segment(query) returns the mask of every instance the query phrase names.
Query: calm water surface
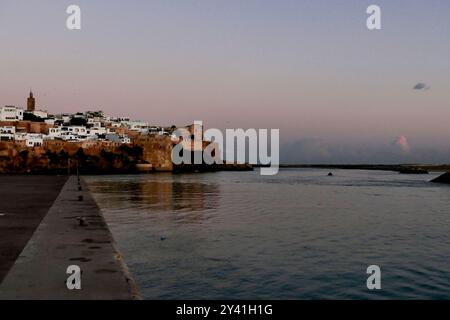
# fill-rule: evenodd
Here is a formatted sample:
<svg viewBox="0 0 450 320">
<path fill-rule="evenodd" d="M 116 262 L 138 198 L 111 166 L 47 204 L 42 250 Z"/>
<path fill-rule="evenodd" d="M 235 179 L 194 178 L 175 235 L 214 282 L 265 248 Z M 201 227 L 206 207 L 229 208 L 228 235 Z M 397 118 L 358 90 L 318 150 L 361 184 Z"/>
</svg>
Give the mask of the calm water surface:
<svg viewBox="0 0 450 320">
<path fill-rule="evenodd" d="M 437 175 L 403 175 L 389 172 L 349 170 L 334 170 L 335 176 L 327 177 L 328 171 L 307 169 L 284 169 L 276 177 L 260 176 L 258 172 L 229 172 L 177 175 L 167 174 L 87 177 L 88 184 L 104 214 L 121 251 L 145 298 L 152 299 L 408 299 L 450 299 L 450 187 L 431 184 L 427 182 Z M 366 268 L 374 264 L 382 268 L 382 290 L 376 292 L 366 289 Z"/>
</svg>

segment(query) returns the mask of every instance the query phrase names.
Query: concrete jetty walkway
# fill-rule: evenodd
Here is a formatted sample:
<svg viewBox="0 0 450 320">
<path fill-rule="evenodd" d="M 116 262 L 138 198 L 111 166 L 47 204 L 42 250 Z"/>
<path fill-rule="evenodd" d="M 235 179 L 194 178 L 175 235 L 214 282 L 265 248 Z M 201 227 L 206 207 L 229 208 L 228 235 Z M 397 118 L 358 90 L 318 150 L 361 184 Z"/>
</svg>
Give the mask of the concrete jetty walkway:
<svg viewBox="0 0 450 320">
<path fill-rule="evenodd" d="M 96 203 L 89 192 L 85 183 L 81 180 L 81 192 L 79 188 L 77 177 L 73 176 L 69 178 L 60 193 L 22 252 L 0 285 L 0 299 L 20 299 L 43 300 L 50 299 L 62 300 L 96 299 L 119 300 L 140 299 L 137 288 L 124 263 L 117 249 L 111 234 Z M 72 265 L 78 266 L 82 269 L 81 282 L 81 290 L 68 290 L 66 283 L 67 279 L 70 275 L 66 273 L 67 268 Z M 79 217 L 83 217 L 81 225 Z"/>
<path fill-rule="evenodd" d="M 67 176 L 16 175 L 0 175 L 0 284 L 28 242 L 54 202 L 67 180 Z"/>
</svg>

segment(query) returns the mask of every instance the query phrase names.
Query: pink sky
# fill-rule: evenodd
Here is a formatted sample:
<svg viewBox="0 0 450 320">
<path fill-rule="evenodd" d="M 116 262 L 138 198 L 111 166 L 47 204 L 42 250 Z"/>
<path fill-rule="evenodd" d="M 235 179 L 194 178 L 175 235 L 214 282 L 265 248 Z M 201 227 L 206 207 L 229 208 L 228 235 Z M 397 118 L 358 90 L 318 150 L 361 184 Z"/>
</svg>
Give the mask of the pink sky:
<svg viewBox="0 0 450 320">
<path fill-rule="evenodd" d="M 383 11 L 383 31 L 371 32 L 365 28 L 365 1 L 347 1 L 339 4 L 326 1 L 221 1 L 186 1 L 175 5 L 160 1 L 79 1 L 82 11 L 82 31 L 72 32 L 65 29 L 65 9 L 71 2 L 46 0 L 38 2 L 2 0 L 0 4 L 0 40 L 3 45 L 0 51 L 0 105 L 25 105 L 28 89 L 32 86 L 39 106 L 51 112 L 73 112 L 90 109 L 100 109 L 112 115 L 124 115 L 162 125 L 183 125 L 202 119 L 207 127 L 280 128 L 283 143 L 308 138 L 322 139 L 333 144 L 389 144 L 398 137 L 405 136 L 411 146 L 429 146 L 450 150 L 450 131 L 448 127 L 450 96 L 450 24 L 448 16 L 450 5 L 441 1 L 379 1 Z M 425 83 L 429 90 L 413 90 L 417 83 Z"/>
</svg>

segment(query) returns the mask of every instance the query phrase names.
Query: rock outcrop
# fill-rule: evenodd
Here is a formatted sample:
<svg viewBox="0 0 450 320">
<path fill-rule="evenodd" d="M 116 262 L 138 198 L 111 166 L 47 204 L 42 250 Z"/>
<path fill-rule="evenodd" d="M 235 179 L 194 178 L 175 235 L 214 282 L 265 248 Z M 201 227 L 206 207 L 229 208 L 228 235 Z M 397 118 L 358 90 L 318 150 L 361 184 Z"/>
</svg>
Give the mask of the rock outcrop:
<svg viewBox="0 0 450 320">
<path fill-rule="evenodd" d="M 450 172 L 447 172 L 432 180 L 431 182 L 435 183 L 439 183 L 450 184 Z"/>
</svg>

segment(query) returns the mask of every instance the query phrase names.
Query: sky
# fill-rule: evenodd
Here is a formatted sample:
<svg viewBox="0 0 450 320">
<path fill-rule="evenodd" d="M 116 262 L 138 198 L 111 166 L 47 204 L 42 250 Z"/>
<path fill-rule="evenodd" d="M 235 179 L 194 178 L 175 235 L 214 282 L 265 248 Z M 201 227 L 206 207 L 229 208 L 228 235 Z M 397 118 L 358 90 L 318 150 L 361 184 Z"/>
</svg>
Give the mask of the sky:
<svg viewBox="0 0 450 320">
<path fill-rule="evenodd" d="M 209 128 L 280 128 L 283 162 L 450 162 L 450 132 L 448 122 L 450 113 L 450 0 L 370 0 L 245 0 L 141 0 L 120 1 L 108 0 L 38 0 L 0 0 L 0 105 L 18 105 L 24 107 L 29 89 L 33 89 L 39 108 L 55 113 L 100 109 L 111 115 L 144 120 L 156 125 L 185 125 L 199 119 Z M 366 26 L 366 9 L 371 3 L 381 7 L 382 30 L 369 31 Z M 80 5 L 82 29 L 77 32 L 66 29 L 66 8 L 72 4 Z"/>
</svg>

